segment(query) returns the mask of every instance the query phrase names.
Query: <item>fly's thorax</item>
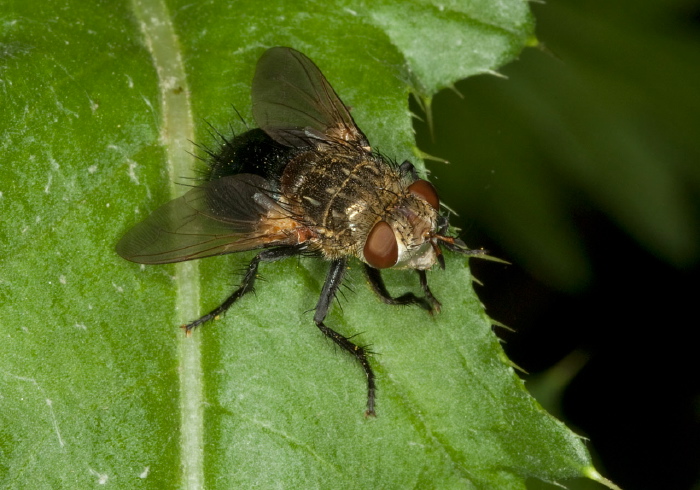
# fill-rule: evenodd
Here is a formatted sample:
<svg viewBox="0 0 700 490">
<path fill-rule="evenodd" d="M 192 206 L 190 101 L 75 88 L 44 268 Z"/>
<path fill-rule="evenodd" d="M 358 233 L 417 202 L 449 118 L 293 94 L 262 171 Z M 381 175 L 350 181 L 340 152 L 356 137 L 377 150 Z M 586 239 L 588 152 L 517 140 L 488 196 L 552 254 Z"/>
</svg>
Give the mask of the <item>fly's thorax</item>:
<svg viewBox="0 0 700 490">
<path fill-rule="evenodd" d="M 282 194 L 292 197 L 297 213 L 317 232 L 319 249 L 328 259 L 357 254 L 357 250 L 363 247 L 368 233 L 378 217 L 386 215 L 389 209 L 395 205 L 402 188 L 401 178 L 396 171 L 378 156 L 364 151 L 341 151 L 307 152 L 299 155 L 289 163 L 282 178 Z"/>
</svg>

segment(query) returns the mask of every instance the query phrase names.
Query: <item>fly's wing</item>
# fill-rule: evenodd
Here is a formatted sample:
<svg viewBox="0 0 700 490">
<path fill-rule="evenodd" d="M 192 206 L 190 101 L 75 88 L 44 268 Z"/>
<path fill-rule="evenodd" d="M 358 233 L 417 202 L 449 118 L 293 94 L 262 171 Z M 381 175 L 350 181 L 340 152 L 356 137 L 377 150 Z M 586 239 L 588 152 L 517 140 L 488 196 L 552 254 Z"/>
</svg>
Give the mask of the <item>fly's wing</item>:
<svg viewBox="0 0 700 490">
<path fill-rule="evenodd" d="M 266 224 L 275 217 L 289 218 L 280 205 L 273 197 L 263 178 L 248 173 L 218 179 L 192 189 L 182 196 L 163 205 L 129 231 L 116 246 L 117 253 L 127 260 L 145 264 L 157 264 L 177 262 L 270 246 L 292 244 L 284 242 L 290 240 L 292 235 L 283 233 L 271 234 Z"/>
<path fill-rule="evenodd" d="M 369 143 L 363 133 L 357 127 L 348 110 L 315 64 L 307 57 L 298 51 L 285 47 L 275 47 L 266 51 L 258 61 L 252 85 L 253 116 L 257 124 L 272 138 L 279 143 L 291 147 L 304 147 L 321 145 L 325 142 L 335 143 L 344 141 L 369 149 Z"/>
</svg>

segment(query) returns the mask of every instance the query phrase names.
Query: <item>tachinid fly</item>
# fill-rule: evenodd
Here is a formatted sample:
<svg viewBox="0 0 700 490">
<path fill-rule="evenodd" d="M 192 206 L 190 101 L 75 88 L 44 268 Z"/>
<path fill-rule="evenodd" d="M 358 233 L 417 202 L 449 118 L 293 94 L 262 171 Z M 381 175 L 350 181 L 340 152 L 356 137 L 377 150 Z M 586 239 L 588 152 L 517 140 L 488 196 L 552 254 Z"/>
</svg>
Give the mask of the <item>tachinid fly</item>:
<svg viewBox="0 0 700 490">
<path fill-rule="evenodd" d="M 354 357 L 366 372 L 368 390 L 366 415 L 375 415 L 375 379 L 366 349 L 325 325 L 324 320 L 351 259 L 361 260 L 370 286 L 385 303 L 395 305 L 414 304 L 432 313 L 439 311 L 440 304 L 428 287 L 425 271 L 437 263 L 445 268 L 440 246 L 463 254 L 482 255 L 482 250 L 469 250 L 460 239 L 448 236 L 448 219 L 440 214 L 438 194 L 430 182 L 419 178 L 410 161 L 397 166 L 371 150 L 370 144 L 322 73 L 308 57 L 290 48 L 274 47 L 265 52 L 258 62 L 252 85 L 253 116 L 259 127 L 224 142 L 221 152 L 211 154 L 208 180 L 155 211 L 123 237 L 115 249 L 125 259 L 142 264 L 163 264 L 250 250 L 261 250 L 249 264 L 241 284 L 218 308 L 182 327 L 188 332 L 221 314 L 253 288 L 259 264 L 299 255 L 319 257 L 331 263 L 315 310 L 314 321 L 321 332 Z M 424 297 L 409 293 L 393 298 L 385 288 L 380 269 L 391 268 L 416 269 Z"/>
</svg>

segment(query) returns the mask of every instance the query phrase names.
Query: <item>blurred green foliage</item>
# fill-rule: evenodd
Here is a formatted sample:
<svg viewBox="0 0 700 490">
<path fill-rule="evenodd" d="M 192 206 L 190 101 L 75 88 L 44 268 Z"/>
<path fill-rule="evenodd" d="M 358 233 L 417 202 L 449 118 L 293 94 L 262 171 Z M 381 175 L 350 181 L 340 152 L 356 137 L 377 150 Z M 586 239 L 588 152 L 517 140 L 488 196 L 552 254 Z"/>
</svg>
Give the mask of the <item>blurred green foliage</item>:
<svg viewBox="0 0 700 490">
<path fill-rule="evenodd" d="M 518 61 L 500 71 L 507 79 L 484 75 L 456 83 L 458 93 L 443 91 L 434 98 L 434 142 L 425 127 L 418 123 L 420 149 L 452 162 L 448 167 L 435 163 L 429 166 L 445 201 L 459 212 L 463 226 L 476 223 L 504 247 L 509 257 L 545 283 L 567 290 L 579 290 L 590 281 L 589 259 L 579 231 L 589 213 L 602 213 L 647 249 L 677 267 L 685 267 L 698 261 L 700 170 L 700 44 L 697 25 L 697 1 L 629 1 L 569 0 L 532 5 L 538 20 L 537 34 L 542 50 L 527 49 Z M 609 250 L 612 257 L 626 253 L 622 250 Z"/>
</svg>

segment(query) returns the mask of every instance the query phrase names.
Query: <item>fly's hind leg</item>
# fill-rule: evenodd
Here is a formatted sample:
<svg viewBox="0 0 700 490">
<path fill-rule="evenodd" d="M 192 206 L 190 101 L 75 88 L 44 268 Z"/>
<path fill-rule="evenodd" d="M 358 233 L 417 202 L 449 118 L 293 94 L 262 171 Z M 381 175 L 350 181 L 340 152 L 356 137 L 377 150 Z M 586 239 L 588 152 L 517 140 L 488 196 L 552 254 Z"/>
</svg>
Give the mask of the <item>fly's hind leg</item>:
<svg viewBox="0 0 700 490">
<path fill-rule="evenodd" d="M 414 304 L 426 310 L 432 314 L 440 311 L 440 303 L 432 294 L 427 283 L 427 279 L 425 271 L 417 271 L 419 275 L 421 287 L 426 297 L 419 297 L 414 294 L 409 292 L 397 297 L 391 296 L 385 285 L 381 275 L 381 271 L 366 264 L 364 266 L 366 276 L 373 290 L 380 298 L 384 303 L 392 305 L 409 305 Z"/>
<path fill-rule="evenodd" d="M 375 416 L 375 375 L 369 363 L 366 349 L 355 344 L 346 337 L 333 330 L 324 324 L 324 320 L 327 314 L 330 304 L 342 282 L 347 266 L 347 259 L 339 259 L 332 262 L 321 293 L 316 309 L 314 317 L 314 322 L 324 335 L 332 340 L 339 346 L 352 355 L 360 364 L 365 372 L 367 379 L 367 408 L 365 412 L 365 416 Z"/>
<path fill-rule="evenodd" d="M 200 325 L 209 321 L 224 313 L 238 300 L 243 296 L 253 290 L 257 274 L 258 267 L 261 262 L 272 262 L 292 256 L 297 255 L 300 251 L 299 247 L 284 247 L 266 250 L 256 255 L 249 264 L 241 284 L 223 303 L 208 313 L 193 321 L 187 324 L 182 326 L 188 336 L 191 331 Z"/>
</svg>

